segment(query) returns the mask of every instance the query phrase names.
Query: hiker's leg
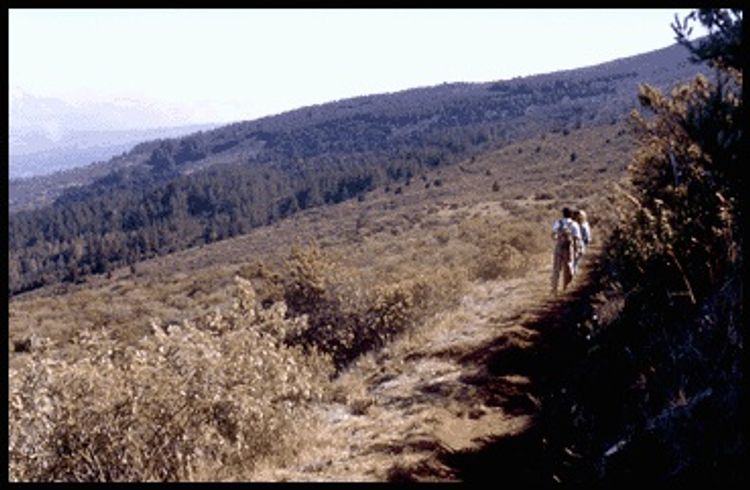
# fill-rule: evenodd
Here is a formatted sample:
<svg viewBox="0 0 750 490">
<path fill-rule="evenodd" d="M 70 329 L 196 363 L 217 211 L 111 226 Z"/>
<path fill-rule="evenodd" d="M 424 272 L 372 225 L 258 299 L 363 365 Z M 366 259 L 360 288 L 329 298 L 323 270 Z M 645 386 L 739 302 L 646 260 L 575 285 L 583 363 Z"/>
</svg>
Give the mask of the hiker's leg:
<svg viewBox="0 0 750 490">
<path fill-rule="evenodd" d="M 558 268 L 558 258 L 556 252 L 553 256 L 553 265 L 551 279 L 551 289 L 554 294 L 557 288 L 558 278 L 559 273 Z"/>
<path fill-rule="evenodd" d="M 573 260 L 572 251 L 568 248 L 563 248 L 561 255 L 561 259 L 563 271 L 563 289 L 564 291 L 570 282 L 571 282 L 573 274 Z"/>
<path fill-rule="evenodd" d="M 572 262 L 566 262 L 563 266 L 563 290 L 565 290 L 571 281 L 574 274 Z"/>
<path fill-rule="evenodd" d="M 553 268 L 551 281 L 552 291 L 553 295 L 557 293 L 557 287 L 559 279 L 559 275 L 562 263 L 559 251 L 559 247 L 555 247 L 553 258 Z"/>
</svg>

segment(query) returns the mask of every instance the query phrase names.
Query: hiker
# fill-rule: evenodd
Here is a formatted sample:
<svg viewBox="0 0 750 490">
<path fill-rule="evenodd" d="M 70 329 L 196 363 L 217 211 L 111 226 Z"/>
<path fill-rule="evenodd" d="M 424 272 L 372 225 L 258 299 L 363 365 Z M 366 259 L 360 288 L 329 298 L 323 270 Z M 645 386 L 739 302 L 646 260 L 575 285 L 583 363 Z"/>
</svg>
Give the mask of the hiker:
<svg viewBox="0 0 750 490">
<path fill-rule="evenodd" d="M 555 221 L 552 230 L 552 237 L 555 242 L 552 281 L 552 293 L 556 295 L 558 288 L 558 282 L 561 269 L 563 273 L 563 291 L 572 279 L 574 271 L 573 269 L 574 259 L 580 247 L 581 234 L 579 225 L 572 218 L 573 214 L 570 208 L 566 207 L 562 211 L 563 217 Z"/>
<path fill-rule="evenodd" d="M 590 226 L 587 219 L 587 216 L 584 210 L 579 209 L 574 212 L 573 217 L 574 220 L 579 226 L 581 234 L 581 239 L 580 248 L 575 257 L 573 271 L 573 275 L 577 274 L 579 267 L 579 263 L 583 256 L 591 241 L 591 233 Z"/>
</svg>

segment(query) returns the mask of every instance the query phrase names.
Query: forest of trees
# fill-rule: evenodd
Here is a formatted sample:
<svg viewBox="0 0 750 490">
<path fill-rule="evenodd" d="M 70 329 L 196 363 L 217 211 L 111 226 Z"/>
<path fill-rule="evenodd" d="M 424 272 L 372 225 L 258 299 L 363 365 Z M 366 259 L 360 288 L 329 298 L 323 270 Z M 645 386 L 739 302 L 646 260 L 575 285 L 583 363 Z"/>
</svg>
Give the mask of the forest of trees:
<svg viewBox="0 0 750 490">
<path fill-rule="evenodd" d="M 92 273 L 105 273 L 116 267 L 157 255 L 171 253 L 185 248 L 228 238 L 274 222 L 300 210 L 357 197 L 385 183 L 398 182 L 407 186 L 425 167 L 440 164 L 444 153 L 436 150 L 425 157 L 386 161 L 362 158 L 340 161 L 329 158 L 303 162 L 291 172 L 269 165 L 218 165 L 190 175 L 176 175 L 164 184 L 156 185 L 143 179 L 122 182 L 114 176 L 107 179 L 119 189 L 115 192 L 104 192 L 93 189 L 66 196 L 54 205 L 37 210 L 17 212 L 10 220 L 9 244 L 10 248 L 9 283 L 11 294 L 58 281 L 77 281 Z"/>
</svg>

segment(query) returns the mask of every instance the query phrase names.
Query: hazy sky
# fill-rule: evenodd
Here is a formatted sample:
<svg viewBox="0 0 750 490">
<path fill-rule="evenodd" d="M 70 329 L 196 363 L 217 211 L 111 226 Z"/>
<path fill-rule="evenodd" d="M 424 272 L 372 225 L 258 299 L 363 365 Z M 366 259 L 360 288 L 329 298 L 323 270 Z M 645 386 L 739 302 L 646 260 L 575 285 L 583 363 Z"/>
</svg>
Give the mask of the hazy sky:
<svg viewBox="0 0 750 490">
<path fill-rule="evenodd" d="M 221 122 L 251 119 L 300 107 L 349 97 L 459 81 L 481 82 L 580 67 L 665 47 L 675 42 L 670 25 L 676 12 L 682 17 L 690 10 L 676 9 L 455 10 L 451 9 L 405 10 L 355 10 L 115 9 L 10 9 L 9 14 L 9 81 L 11 90 L 20 89 L 32 95 L 54 97 L 74 103 L 119 99 L 187 110 L 184 123 Z"/>
</svg>

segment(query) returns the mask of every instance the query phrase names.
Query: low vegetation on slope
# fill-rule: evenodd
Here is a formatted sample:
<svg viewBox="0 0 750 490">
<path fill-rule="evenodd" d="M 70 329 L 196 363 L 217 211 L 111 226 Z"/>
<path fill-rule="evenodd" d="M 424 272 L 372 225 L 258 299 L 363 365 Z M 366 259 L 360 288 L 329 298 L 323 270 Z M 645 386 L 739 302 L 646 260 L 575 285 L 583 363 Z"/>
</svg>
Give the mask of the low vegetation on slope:
<svg viewBox="0 0 750 490">
<path fill-rule="evenodd" d="M 159 481 L 193 479 L 222 479 L 237 467 L 251 467 L 260 455 L 288 450 L 287 435 L 303 429 L 305 419 L 301 408 L 308 402 L 323 396 L 331 366 L 326 356 L 282 344 L 285 330 L 297 328 L 302 319 L 286 317 L 283 302 L 266 309 L 258 307 L 251 284 L 239 278 L 235 308 L 175 325 L 153 325 L 153 333 L 133 345 L 124 345 L 101 333 L 78 332 L 75 341 L 80 350 L 77 361 L 53 360 L 34 353 L 22 371 L 10 371 L 10 475 L 12 480 L 53 481 Z"/>
<path fill-rule="evenodd" d="M 389 339 L 454 301 L 465 285 L 458 270 L 438 269 L 395 283 L 374 285 L 370 290 L 352 284 L 351 277 L 316 248 L 295 249 L 278 273 L 257 262 L 242 266 L 236 275 L 232 305 L 179 323 L 152 320 L 150 333 L 126 343 L 106 329 L 81 329 L 71 335 L 65 348 L 37 337 L 15 345 L 17 356 L 10 372 L 10 479 L 30 481 L 154 481 L 237 479 L 247 475 L 262 458 L 290 458 L 306 429 L 308 404 L 334 396 L 328 380 L 354 359 L 385 344 Z M 494 258 L 500 270 L 519 273 L 526 254 L 524 247 L 513 261 L 501 253 Z"/>
<path fill-rule="evenodd" d="M 588 189 L 604 175 L 618 178 L 629 143 L 618 127 L 606 126 L 524 140 L 451 169 L 437 169 L 402 190 L 378 188 L 361 201 L 354 200 L 319 210 L 309 210 L 271 227 L 264 227 L 246 235 L 137 265 L 135 273 L 126 267 L 92 283 L 42 289 L 10 301 L 11 478 L 22 480 L 126 480 L 243 479 L 261 458 L 290 458 L 306 430 L 305 407 L 316 400 L 340 396 L 326 392 L 328 378 L 357 358 L 440 311 L 451 308 L 470 282 L 523 275 L 533 257 L 546 250 L 548 225 L 576 187 L 574 201 L 590 208 Z M 293 247 L 288 237 L 322 242 L 320 248 Z M 170 406 L 185 406 L 181 416 L 169 423 L 165 418 Z M 247 381 L 264 375 L 263 395 L 257 395 Z M 214 356 L 225 357 L 238 361 L 217 363 Z M 293 378 L 287 367 L 292 360 L 297 367 Z M 574 150 L 580 156 L 573 163 L 569 156 Z M 179 444 L 160 446 L 173 438 Z M 242 403 L 227 403 L 235 395 Z M 603 144 L 605 151 L 592 152 Z"/>
<path fill-rule="evenodd" d="M 366 194 L 364 200 L 350 200 L 333 206 L 307 210 L 274 224 L 237 237 L 113 270 L 112 277 L 95 276 L 82 283 L 47 286 L 12 298 L 9 305 L 10 348 L 34 335 L 46 336 L 63 345 L 71 333 L 81 328 L 109 328 L 125 340 L 149 333 L 148 319 L 153 317 L 180 321 L 232 302 L 226 293 L 233 275 L 257 259 L 276 268 L 290 253 L 295 240 L 304 243 L 315 241 L 345 268 L 339 277 L 359 277 L 359 288 L 368 289 L 374 284 L 398 282 L 447 267 L 456 278 L 467 276 L 469 280 L 512 271 L 503 271 L 490 251 L 517 255 L 508 245 L 522 252 L 537 252 L 547 247 L 547 228 L 562 206 L 572 201 L 590 210 L 594 227 L 602 227 L 604 196 L 594 191 L 605 181 L 620 179 L 633 142 L 620 126 L 607 125 L 523 140 L 450 168 L 432 170 L 409 185 L 381 187 Z M 574 162 L 569 158 L 572 153 L 578 154 Z M 488 267 L 478 267 L 480 260 Z"/>
</svg>

